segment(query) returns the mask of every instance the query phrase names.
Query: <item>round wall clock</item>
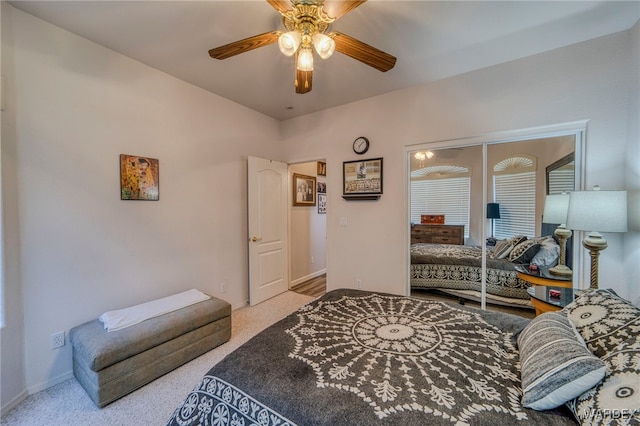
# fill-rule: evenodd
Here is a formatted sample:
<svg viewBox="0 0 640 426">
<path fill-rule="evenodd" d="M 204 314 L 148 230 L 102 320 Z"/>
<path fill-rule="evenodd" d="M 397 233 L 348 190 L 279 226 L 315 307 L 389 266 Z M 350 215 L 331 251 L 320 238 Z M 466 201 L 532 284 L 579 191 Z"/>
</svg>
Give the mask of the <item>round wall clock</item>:
<svg viewBox="0 0 640 426">
<path fill-rule="evenodd" d="M 356 138 L 353 143 L 353 150 L 356 154 L 361 155 L 367 152 L 369 148 L 370 144 L 368 139 L 365 137 L 361 136 L 361 137 Z"/>
</svg>

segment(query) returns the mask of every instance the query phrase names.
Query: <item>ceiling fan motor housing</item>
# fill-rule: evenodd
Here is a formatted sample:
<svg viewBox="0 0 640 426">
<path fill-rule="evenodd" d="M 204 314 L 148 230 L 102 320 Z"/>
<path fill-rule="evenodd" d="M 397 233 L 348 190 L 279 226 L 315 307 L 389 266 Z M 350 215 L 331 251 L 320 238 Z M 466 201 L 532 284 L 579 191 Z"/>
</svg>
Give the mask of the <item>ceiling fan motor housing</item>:
<svg viewBox="0 0 640 426">
<path fill-rule="evenodd" d="M 323 10 L 321 5 L 311 4 L 296 4 L 292 9 L 283 14 L 283 24 L 288 31 L 299 31 L 303 36 L 303 44 L 306 35 L 308 39 L 308 43 L 311 43 L 311 38 L 317 33 L 325 33 L 329 26 L 335 19 L 328 16 Z"/>
</svg>

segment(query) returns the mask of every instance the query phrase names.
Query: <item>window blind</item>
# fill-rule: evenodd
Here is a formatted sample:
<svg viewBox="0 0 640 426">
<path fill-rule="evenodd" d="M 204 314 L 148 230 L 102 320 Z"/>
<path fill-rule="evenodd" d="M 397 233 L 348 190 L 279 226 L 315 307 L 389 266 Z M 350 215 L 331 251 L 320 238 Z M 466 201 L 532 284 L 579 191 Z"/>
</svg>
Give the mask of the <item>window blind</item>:
<svg viewBox="0 0 640 426">
<path fill-rule="evenodd" d="M 445 224 L 465 225 L 465 237 L 469 236 L 470 185 L 470 184 L 470 177 L 464 177 L 411 181 L 411 222 L 419 224 L 421 214 L 445 215 Z"/>
<path fill-rule="evenodd" d="M 500 212 L 501 218 L 495 220 L 495 229 L 494 234 L 497 239 L 511 238 L 515 235 L 525 235 L 528 237 L 532 237 L 536 236 L 535 224 L 535 171 L 518 173 L 494 175 L 494 194 L 495 202 L 500 204 Z"/>
<path fill-rule="evenodd" d="M 575 177 L 575 171 L 572 166 L 571 168 L 560 168 L 553 171 L 553 179 L 549 179 L 549 194 L 561 194 L 564 192 L 571 192 L 575 190 L 574 181 Z"/>
</svg>

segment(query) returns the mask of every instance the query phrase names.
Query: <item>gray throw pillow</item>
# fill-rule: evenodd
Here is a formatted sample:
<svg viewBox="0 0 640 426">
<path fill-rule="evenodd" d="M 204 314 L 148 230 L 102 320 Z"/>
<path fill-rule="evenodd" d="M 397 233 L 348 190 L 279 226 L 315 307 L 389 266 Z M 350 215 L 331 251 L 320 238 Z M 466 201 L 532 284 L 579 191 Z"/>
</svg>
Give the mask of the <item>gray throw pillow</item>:
<svg viewBox="0 0 640 426">
<path fill-rule="evenodd" d="M 522 402 L 523 406 L 537 410 L 548 410 L 559 406 L 589 390 L 603 379 L 606 369 L 605 363 L 589 351 L 574 326 L 562 312 L 549 312 L 536 317 L 518 336 L 523 394 Z"/>
</svg>

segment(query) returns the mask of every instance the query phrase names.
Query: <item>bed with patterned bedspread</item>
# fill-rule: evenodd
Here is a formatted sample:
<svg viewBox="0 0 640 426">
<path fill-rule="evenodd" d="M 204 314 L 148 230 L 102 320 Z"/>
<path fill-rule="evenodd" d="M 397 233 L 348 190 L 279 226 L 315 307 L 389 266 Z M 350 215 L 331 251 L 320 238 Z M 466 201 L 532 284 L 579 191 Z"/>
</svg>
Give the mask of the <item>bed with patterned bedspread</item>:
<svg viewBox="0 0 640 426">
<path fill-rule="evenodd" d="M 454 245 L 417 243 L 411 246 L 411 288 L 471 291 L 480 293 L 481 289 L 482 267 L 482 247 Z M 516 264 L 506 259 L 496 259 L 488 255 L 486 261 L 487 269 L 486 287 L 487 295 L 497 296 L 508 299 L 513 302 L 528 301 L 529 297 L 527 289 L 530 284 L 518 278 L 515 268 Z"/>
<path fill-rule="evenodd" d="M 478 299 L 481 293 L 482 267 L 482 248 L 477 246 L 417 243 L 411 245 L 411 266 L 410 277 L 411 287 L 415 289 L 435 289 L 453 292 L 462 296 L 471 295 Z M 529 239 L 522 237 L 499 241 L 496 247 L 487 249 L 486 262 L 486 287 L 487 297 L 496 301 L 523 306 L 531 306 L 527 289 L 530 284 L 517 278 L 516 265 L 529 265 L 530 262 L 545 267 L 556 266 L 558 257 L 559 247 L 552 236 Z"/>
<path fill-rule="evenodd" d="M 518 335 L 530 321 L 521 317 L 435 301 L 354 290 L 335 290 L 309 303 L 279 322 L 264 330 L 212 368 L 175 411 L 168 424 L 175 425 L 259 425 L 270 426 L 301 425 L 493 425 L 514 424 L 557 425 L 576 424 L 566 406 L 547 411 L 537 411 L 523 407 L 519 356 L 516 344 Z"/>
</svg>

